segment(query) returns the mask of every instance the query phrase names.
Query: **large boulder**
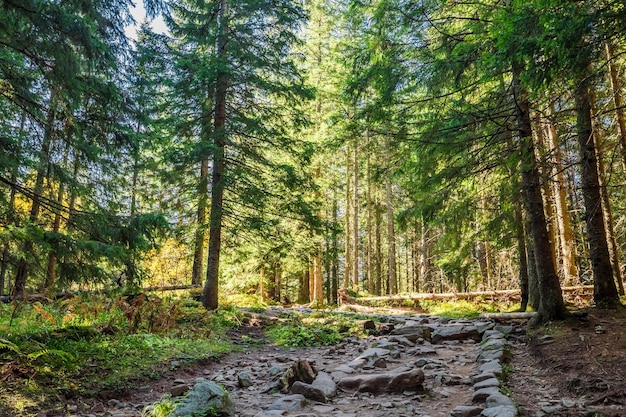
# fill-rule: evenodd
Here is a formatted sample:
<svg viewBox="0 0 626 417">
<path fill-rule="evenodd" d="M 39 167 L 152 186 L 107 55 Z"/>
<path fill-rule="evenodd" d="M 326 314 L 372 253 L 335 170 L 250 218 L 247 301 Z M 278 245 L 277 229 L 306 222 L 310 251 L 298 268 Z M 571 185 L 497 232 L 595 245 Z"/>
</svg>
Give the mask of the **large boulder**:
<svg viewBox="0 0 626 417">
<path fill-rule="evenodd" d="M 453 324 L 451 325 L 444 325 L 436 327 L 432 334 L 431 339 L 432 343 L 440 343 L 444 341 L 449 341 L 472 340 L 479 342 L 483 339 L 477 327 L 472 325 L 458 324 Z"/>
<path fill-rule="evenodd" d="M 235 415 L 234 405 L 230 394 L 220 385 L 212 381 L 204 380 L 197 383 L 177 405 L 175 409 L 170 415 L 170 417 L 182 416 L 213 417 L 217 416 L 224 417 L 230 417 Z"/>
<path fill-rule="evenodd" d="M 423 388 L 424 374 L 420 368 L 398 368 L 389 372 L 380 374 L 372 374 L 352 376 L 346 377 L 340 380 L 337 385 L 343 391 L 352 393 L 357 392 L 384 393 L 389 393 L 416 390 L 420 392 Z"/>
</svg>

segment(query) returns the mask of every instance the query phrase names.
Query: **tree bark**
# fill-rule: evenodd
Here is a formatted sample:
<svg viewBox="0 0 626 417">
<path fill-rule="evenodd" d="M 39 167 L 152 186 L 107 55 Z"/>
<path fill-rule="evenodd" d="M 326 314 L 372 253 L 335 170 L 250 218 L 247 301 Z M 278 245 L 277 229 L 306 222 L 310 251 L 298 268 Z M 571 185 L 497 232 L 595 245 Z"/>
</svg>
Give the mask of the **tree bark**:
<svg viewBox="0 0 626 417">
<path fill-rule="evenodd" d="M 194 237 L 194 256 L 192 270 L 192 285 L 200 285 L 202 280 L 202 276 L 204 253 L 206 230 L 206 214 L 208 203 L 208 179 L 209 163 L 208 159 L 201 160 L 200 175 L 197 192 L 198 202 L 195 236 Z"/>
<path fill-rule="evenodd" d="M 354 291 L 358 292 L 359 288 L 359 207 L 358 195 L 359 185 L 359 171 L 358 148 L 358 142 L 355 141 L 353 155 L 353 170 L 352 193 L 352 258 L 351 256 L 352 264 L 352 287 Z"/>
<path fill-rule="evenodd" d="M 383 261 L 382 244 L 382 212 L 378 198 L 378 193 L 376 193 L 374 201 L 374 211 L 375 247 L 375 295 L 382 295 L 383 287 L 383 276 L 382 265 Z"/>
<path fill-rule="evenodd" d="M 555 126 L 551 121 L 546 119 L 545 122 L 549 147 L 551 152 L 553 165 L 552 172 L 555 201 L 556 217 L 558 227 L 559 245 L 563 267 L 563 281 L 564 285 L 573 285 L 577 280 L 578 274 L 576 266 L 575 251 L 575 245 L 571 229 L 571 224 L 569 212 L 567 206 L 567 200 L 565 182 L 562 165 L 562 160 L 557 131 Z M 555 113 L 552 109 L 551 113 Z"/>
<path fill-rule="evenodd" d="M 620 304 L 618 293 L 614 281 L 603 216 L 596 149 L 594 145 L 591 106 L 592 105 L 589 79 L 583 79 L 575 91 L 575 100 L 577 116 L 577 133 L 579 149 L 582 193 L 585 207 L 585 217 L 594 282 L 594 300 L 597 306 L 604 307 L 615 307 Z"/>
<path fill-rule="evenodd" d="M 394 209 L 392 195 L 392 188 L 390 180 L 386 179 L 386 204 L 387 220 L 388 242 L 388 294 L 398 294 L 398 287 L 396 265 L 396 243 L 394 217 Z"/>
<path fill-rule="evenodd" d="M 351 257 L 352 252 L 351 247 L 351 204 L 352 197 L 351 192 L 351 162 L 349 146 L 347 144 L 346 151 L 346 199 L 345 222 L 345 230 L 344 234 L 345 238 L 345 252 L 344 283 L 343 287 L 347 289 L 351 287 L 351 270 L 352 266 Z"/>
<path fill-rule="evenodd" d="M 598 178 L 602 203 L 603 218 L 606 229 L 607 239 L 607 244 L 612 268 L 615 280 L 617 282 L 618 294 L 624 295 L 624 288 L 621 271 L 619 263 L 619 252 L 616 240 L 613 216 L 608 188 L 607 189 L 606 171 L 603 159 L 603 142 L 602 137 L 595 124 L 592 120 L 593 136 L 597 154 Z M 592 98 L 592 115 L 596 113 Z"/>
<path fill-rule="evenodd" d="M 623 86 L 620 81 L 614 55 L 614 48 L 611 43 L 607 43 L 606 46 L 607 58 L 612 92 L 612 96 L 616 113 L 617 125 L 621 148 L 622 163 L 625 171 L 626 169 L 626 118 L 624 114 L 622 91 Z"/>
<path fill-rule="evenodd" d="M 376 288 L 373 271 L 374 267 L 374 256 L 375 252 L 374 245 L 373 218 L 372 201 L 372 184 L 371 177 L 370 154 L 371 153 L 367 152 L 366 164 L 367 162 L 366 171 L 366 182 L 367 180 L 366 189 L 366 222 L 367 244 L 367 264 L 366 271 L 368 290 L 369 294 L 376 294 Z M 369 142 L 369 136 L 368 138 L 368 144 Z"/>
<path fill-rule="evenodd" d="M 530 232 L 532 239 L 534 256 L 537 272 L 539 293 L 540 297 L 535 323 L 541 323 L 566 318 L 567 312 L 562 295 L 558 276 L 554 268 L 554 264 L 542 199 L 540 179 L 536 160 L 531 126 L 530 107 L 527 94 L 520 84 L 521 66 L 513 65 L 513 91 L 515 103 L 518 136 L 520 148 L 520 154 L 522 177 L 522 188 L 524 192 L 524 200 L 529 218 Z"/>
<path fill-rule="evenodd" d="M 228 82 L 228 73 L 224 68 L 220 68 L 217 78 L 214 117 L 214 146 L 211 185 L 211 196 L 209 230 L 209 241 L 206 282 L 204 287 L 202 300 L 204 307 L 210 310 L 218 309 L 219 277 L 223 208 L 225 162 L 226 120 L 227 115 L 226 106 Z M 217 41 L 216 50 L 222 65 L 226 65 L 228 32 L 228 7 L 227 0 L 220 0 L 218 13 L 219 35 Z"/>
</svg>

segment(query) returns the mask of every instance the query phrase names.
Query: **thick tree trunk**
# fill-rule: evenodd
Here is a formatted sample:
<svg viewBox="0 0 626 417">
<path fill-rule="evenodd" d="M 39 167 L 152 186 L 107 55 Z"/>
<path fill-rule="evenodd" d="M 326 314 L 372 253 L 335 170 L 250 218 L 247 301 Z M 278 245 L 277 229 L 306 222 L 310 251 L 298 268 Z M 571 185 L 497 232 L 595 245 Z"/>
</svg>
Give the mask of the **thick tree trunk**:
<svg viewBox="0 0 626 417">
<path fill-rule="evenodd" d="M 530 108 L 527 95 L 520 85 L 519 78 L 522 69 L 514 67 L 513 76 L 513 90 L 516 107 L 516 113 L 518 136 L 520 144 L 520 154 L 522 177 L 522 188 L 524 192 L 524 200 L 529 218 L 530 232 L 532 239 L 534 256 L 538 278 L 538 285 L 540 298 L 535 323 L 541 323 L 548 321 L 562 319 L 567 316 L 567 312 L 562 295 L 558 276 L 554 268 L 554 264 L 542 199 L 540 179 L 536 161 L 531 127 Z"/>
<path fill-rule="evenodd" d="M 213 162 L 211 184 L 211 196 L 209 230 L 209 242 L 206 281 L 204 287 L 202 300 L 204 307 L 210 310 L 218 309 L 219 277 L 223 208 L 225 161 L 226 127 L 226 106 L 228 82 L 228 72 L 222 68 L 217 78 L 214 117 L 214 141 Z M 216 50 L 222 65 L 226 65 L 228 24 L 227 15 L 227 0 L 220 0 L 219 15 L 219 33 Z"/>
<path fill-rule="evenodd" d="M 620 304 L 618 293 L 614 281 L 603 215 L 600 186 L 598 172 L 598 163 L 596 151 L 594 144 L 591 105 L 591 95 L 589 81 L 586 79 L 581 81 L 575 93 L 575 98 L 577 117 L 577 133 L 579 146 L 582 194 L 584 199 L 586 224 L 590 255 L 594 280 L 594 300 L 597 306 L 606 307 L 614 307 Z"/>
</svg>

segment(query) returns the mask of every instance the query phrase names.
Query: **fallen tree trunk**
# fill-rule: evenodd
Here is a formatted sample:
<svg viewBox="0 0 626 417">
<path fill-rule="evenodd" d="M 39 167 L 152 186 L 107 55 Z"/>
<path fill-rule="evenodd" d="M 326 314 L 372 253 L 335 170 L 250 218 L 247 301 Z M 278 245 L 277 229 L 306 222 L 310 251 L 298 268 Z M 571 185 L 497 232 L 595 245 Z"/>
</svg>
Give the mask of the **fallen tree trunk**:
<svg viewBox="0 0 626 417">
<path fill-rule="evenodd" d="M 407 301 L 434 301 L 457 300 L 472 300 L 481 297 L 488 299 L 509 298 L 519 298 L 522 292 L 518 289 L 512 290 L 504 290 L 482 291 L 458 293 L 420 293 L 405 295 L 379 296 L 373 297 L 354 297 L 349 295 L 345 289 L 341 289 L 339 292 L 341 304 L 358 304 L 378 302 L 387 302 L 389 303 Z M 562 293 L 569 295 L 585 295 L 592 294 L 593 290 L 593 286 L 588 285 L 584 286 L 562 287 Z"/>
</svg>

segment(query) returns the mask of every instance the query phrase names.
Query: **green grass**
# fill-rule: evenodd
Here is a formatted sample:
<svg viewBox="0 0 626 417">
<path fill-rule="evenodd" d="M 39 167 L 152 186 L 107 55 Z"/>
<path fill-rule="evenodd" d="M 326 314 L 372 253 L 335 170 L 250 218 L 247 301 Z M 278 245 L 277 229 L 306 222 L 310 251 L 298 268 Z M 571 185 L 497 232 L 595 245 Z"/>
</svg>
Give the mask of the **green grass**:
<svg viewBox="0 0 626 417">
<path fill-rule="evenodd" d="M 340 343 L 345 337 L 353 335 L 360 336 L 365 336 L 363 329 L 359 327 L 358 321 L 362 316 L 354 315 L 350 315 L 316 311 L 307 316 L 296 313 L 285 314 L 282 318 L 284 322 L 271 326 L 266 332 L 268 338 L 278 345 L 286 347 L 302 347 L 325 346 L 334 345 Z"/>
<path fill-rule="evenodd" d="M 4 380 L 0 392 L 0 415 L 27 416 L 43 408 L 59 405 L 56 393 L 70 398 L 79 395 L 91 396 L 104 391 L 116 392 L 131 389 L 146 380 L 159 378 L 163 372 L 176 367 L 187 365 L 234 350 L 225 336 L 226 330 L 240 323 L 239 313 L 235 308 L 222 309 L 214 313 L 208 312 L 197 302 L 178 300 L 165 300 L 152 295 L 139 302 L 123 298 L 112 300 L 101 297 L 86 298 L 80 297 L 44 305 L 37 303 L 16 303 L 0 306 L 0 378 Z"/>
<path fill-rule="evenodd" d="M 478 300 L 474 301 L 459 300 L 457 301 L 420 301 L 420 307 L 428 314 L 450 318 L 478 318 L 480 314 L 488 312 L 491 313 L 505 311 L 510 311 L 520 306 L 504 303 L 495 303 Z"/>
</svg>

